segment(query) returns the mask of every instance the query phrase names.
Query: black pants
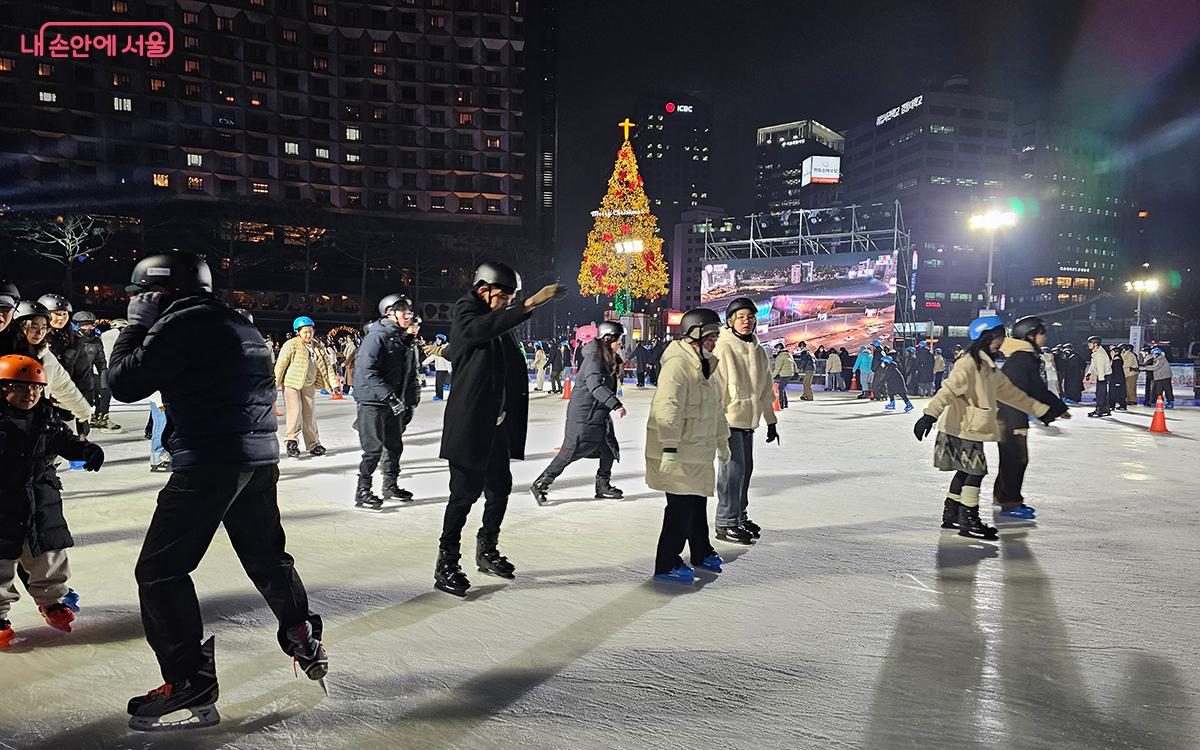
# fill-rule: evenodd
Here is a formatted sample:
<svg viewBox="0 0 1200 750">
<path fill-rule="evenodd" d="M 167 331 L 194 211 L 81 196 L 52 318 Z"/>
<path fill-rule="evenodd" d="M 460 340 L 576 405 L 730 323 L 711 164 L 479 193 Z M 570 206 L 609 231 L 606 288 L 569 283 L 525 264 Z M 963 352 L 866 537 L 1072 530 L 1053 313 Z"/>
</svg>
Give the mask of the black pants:
<svg viewBox="0 0 1200 750">
<path fill-rule="evenodd" d="M 1005 429 L 999 442 L 999 469 L 993 489 L 993 499 L 1002 505 L 1013 504 L 1023 504 L 1022 486 L 1029 460 L 1027 436 Z"/>
<path fill-rule="evenodd" d="M 1109 402 L 1108 389 L 1108 379 L 1097 381 L 1095 390 L 1096 400 L 1096 411 L 1100 413 L 1105 413 L 1111 411 L 1111 407 Z"/>
<path fill-rule="evenodd" d="M 398 473 L 398 462 L 403 450 L 402 436 L 406 427 L 401 418 L 393 414 L 391 408 L 385 405 L 367 404 L 359 403 L 357 407 L 357 417 L 356 421 L 359 438 L 363 453 L 359 468 L 359 477 L 371 477 L 382 461 L 382 474 L 386 477 L 395 477 Z"/>
<path fill-rule="evenodd" d="M 495 540 L 499 534 L 512 485 L 508 448 L 504 433 L 497 428 L 485 467 L 481 469 L 470 468 L 454 463 L 450 463 L 449 498 L 444 517 L 443 530 L 440 539 L 440 550 L 443 556 L 457 558 L 460 553 L 461 533 L 472 506 L 482 493 L 485 497 L 482 526 L 478 534 L 481 539 Z"/>
<path fill-rule="evenodd" d="M 668 572 L 683 563 L 680 556 L 685 544 L 689 547 L 692 564 L 698 564 L 715 552 L 709 540 L 705 497 L 693 495 L 681 495 L 666 493 L 667 504 L 656 553 L 655 574 Z"/>
<path fill-rule="evenodd" d="M 94 393 L 96 394 L 95 413 L 98 415 L 105 415 L 109 413 L 111 401 L 111 393 L 107 383 L 107 374 L 97 374 L 93 374 Z"/>
<path fill-rule="evenodd" d="M 564 446 L 555 456 L 549 465 L 542 473 L 541 477 L 551 483 L 572 463 L 584 457 L 580 455 L 575 446 Z M 600 447 L 599 467 L 596 475 L 598 479 L 602 478 L 607 479 L 611 478 L 611 472 L 616 458 L 606 440 Z"/>
<path fill-rule="evenodd" d="M 1127 392 L 1125 380 L 1110 379 L 1106 380 L 1109 385 L 1109 402 L 1110 406 L 1127 406 Z"/>
<path fill-rule="evenodd" d="M 1158 396 L 1162 395 L 1164 399 L 1164 403 L 1174 403 L 1173 384 L 1173 380 L 1165 378 L 1163 379 L 1153 380 L 1144 403 L 1149 406 L 1156 406 Z"/>
<path fill-rule="evenodd" d="M 145 635 L 159 662 L 163 678 L 169 682 L 184 679 L 204 665 L 201 647 L 203 628 L 199 604 L 190 573 L 197 568 L 222 522 L 245 571 L 277 618 L 281 634 L 309 618 L 308 597 L 286 548 L 276 495 L 279 474 L 277 464 L 253 468 L 211 466 L 202 470 L 176 470 L 158 495 L 156 507 L 135 569 Z"/>
<path fill-rule="evenodd" d="M 435 370 L 435 397 L 448 398 L 448 393 L 445 388 L 451 385 L 451 372 L 447 371 Z"/>
<path fill-rule="evenodd" d="M 793 376 L 776 376 L 775 381 L 778 393 L 778 400 L 781 408 L 788 408 L 787 387 L 792 381 Z"/>
<path fill-rule="evenodd" d="M 563 389 L 562 380 L 562 370 L 558 369 L 556 370 L 552 369 L 550 375 L 551 389 L 551 393 L 561 393 Z"/>
</svg>

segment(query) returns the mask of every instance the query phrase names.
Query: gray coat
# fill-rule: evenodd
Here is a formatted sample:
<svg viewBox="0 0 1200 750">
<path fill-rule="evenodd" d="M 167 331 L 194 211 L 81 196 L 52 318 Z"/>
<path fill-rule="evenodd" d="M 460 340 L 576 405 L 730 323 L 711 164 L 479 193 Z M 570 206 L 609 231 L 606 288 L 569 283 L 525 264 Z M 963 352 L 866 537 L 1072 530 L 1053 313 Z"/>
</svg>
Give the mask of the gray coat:
<svg viewBox="0 0 1200 750">
<path fill-rule="evenodd" d="M 618 387 L 616 375 L 603 370 L 598 347 L 606 345 L 601 340 L 594 340 L 586 345 L 567 410 L 565 432 L 562 451 L 572 451 L 574 456 L 581 458 L 599 458 L 602 444 L 607 442 L 613 454 L 619 461 L 619 449 L 610 412 L 623 406 L 615 393 Z"/>
</svg>

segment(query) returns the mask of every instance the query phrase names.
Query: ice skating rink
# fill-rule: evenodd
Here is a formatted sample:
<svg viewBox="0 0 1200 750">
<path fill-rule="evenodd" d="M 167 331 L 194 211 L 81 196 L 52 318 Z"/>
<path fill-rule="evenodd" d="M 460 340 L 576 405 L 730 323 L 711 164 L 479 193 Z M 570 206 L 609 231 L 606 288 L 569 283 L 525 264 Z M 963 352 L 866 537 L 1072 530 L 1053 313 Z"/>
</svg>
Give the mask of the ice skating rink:
<svg viewBox="0 0 1200 750">
<path fill-rule="evenodd" d="M 132 570 L 163 474 L 149 473 L 143 411 L 113 411 L 124 433 L 97 436 L 109 458 L 100 474 L 67 473 L 65 509 L 78 546 L 71 551 L 72 583 L 83 599 L 73 634 L 51 630 L 25 595 L 10 614 L 19 639 L 0 658 L 0 748 L 522 748 L 1002 748 L 1200 748 L 1200 604 L 1200 473 L 1200 411 L 1181 408 L 1168 413 L 1172 436 L 1148 434 L 1150 410 L 1139 407 L 1109 420 L 1088 420 L 1077 406 L 1072 420 L 1033 430 L 1026 496 L 1040 516 L 1036 524 L 1005 525 L 998 543 L 970 541 L 938 528 L 947 476 L 931 468 L 932 439 L 917 444 L 910 431 L 916 418 L 841 394 L 822 394 L 781 413 L 782 446 L 766 446 L 760 429 L 750 512 L 765 532 L 751 549 L 716 543 L 729 565 L 688 588 L 649 580 L 664 498 L 643 485 L 641 448 L 650 393 L 625 386 L 629 416 L 616 424 L 623 451 L 613 482 L 627 492 L 624 501 L 591 500 L 594 462 L 578 462 L 553 486 L 553 507 L 538 508 L 526 490 L 560 442 L 565 401 L 533 393 L 528 460 L 513 465 L 516 484 L 500 547 L 518 568 L 511 583 L 465 569 L 476 587 L 464 601 L 432 589 L 432 573 L 447 484 L 445 464 L 436 457 L 444 404 L 424 399 L 406 436 L 401 481 L 418 499 L 377 512 L 354 508 L 351 499 L 358 456 L 351 400 L 319 403 L 320 431 L 329 456 L 281 462 L 280 497 L 289 544 L 316 611 L 325 617 L 332 697 L 294 672 L 277 645 L 272 615 L 241 570 L 226 538 L 220 534 L 195 577 L 208 632 L 216 634 L 222 724 L 190 733 L 143 735 L 126 729 L 125 700 L 162 682 L 141 630 Z M 482 502 L 472 512 L 463 545 L 478 526 Z"/>
</svg>

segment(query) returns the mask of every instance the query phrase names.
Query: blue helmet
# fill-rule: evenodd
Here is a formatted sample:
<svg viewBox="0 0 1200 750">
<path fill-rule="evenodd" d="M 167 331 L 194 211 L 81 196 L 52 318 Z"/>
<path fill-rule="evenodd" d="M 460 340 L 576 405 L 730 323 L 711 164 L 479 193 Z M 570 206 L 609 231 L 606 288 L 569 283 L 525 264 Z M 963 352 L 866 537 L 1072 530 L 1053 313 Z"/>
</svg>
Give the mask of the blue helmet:
<svg viewBox="0 0 1200 750">
<path fill-rule="evenodd" d="M 439 333 L 435 335 L 434 339 L 438 341 L 446 342 L 447 338 L 445 334 Z"/>
<path fill-rule="evenodd" d="M 935 348 L 935 353 L 940 354 L 942 354 L 942 349 L 940 348 Z"/>
<path fill-rule="evenodd" d="M 871 344 L 871 346 L 876 347 L 880 347 L 882 343 L 878 340 L 873 340 Z"/>
<path fill-rule="evenodd" d="M 1151 354 L 1158 356 L 1164 355 L 1164 350 L 1159 347 L 1155 347 L 1151 349 Z"/>
<path fill-rule="evenodd" d="M 893 358 L 888 355 L 881 355 L 881 362 L 888 364 L 893 364 L 894 362 Z"/>
<path fill-rule="evenodd" d="M 564 346 L 567 346 L 569 342 L 568 341 L 567 339 L 562 339 L 564 340 L 561 340 L 560 344 Z"/>
<path fill-rule="evenodd" d="M 998 316 L 992 315 L 980 317 L 974 320 L 969 324 L 968 329 L 969 338 L 973 341 L 979 339 L 984 332 L 998 328 L 1003 328 L 1004 324 L 1003 320 Z"/>
<path fill-rule="evenodd" d="M 293 328 L 294 332 L 298 332 L 303 327 L 316 327 L 314 322 L 309 316 L 301 316 L 294 319 L 293 324 Z"/>
<path fill-rule="evenodd" d="M 914 353 L 916 352 L 916 348 L 912 346 L 908 346 L 905 350 L 909 353 Z"/>
<path fill-rule="evenodd" d="M 860 348 L 860 352 L 868 352 L 870 348 L 865 345 L 862 345 Z"/>
<path fill-rule="evenodd" d="M 918 348 L 927 348 L 928 346 L 928 342 L 924 341 L 922 341 L 917 344 Z"/>
</svg>

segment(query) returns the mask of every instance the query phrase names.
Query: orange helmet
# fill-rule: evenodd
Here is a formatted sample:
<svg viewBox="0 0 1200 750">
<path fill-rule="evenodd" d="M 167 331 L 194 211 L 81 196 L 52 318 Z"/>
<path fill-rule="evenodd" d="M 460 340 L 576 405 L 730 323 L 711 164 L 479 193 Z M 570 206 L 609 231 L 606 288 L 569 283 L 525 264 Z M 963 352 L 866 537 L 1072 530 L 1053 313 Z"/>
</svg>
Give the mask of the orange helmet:
<svg viewBox="0 0 1200 750">
<path fill-rule="evenodd" d="M 42 364 L 35 359 L 24 355 L 8 355 L 0 357 L 0 381 L 15 381 L 48 385 L 48 377 Z"/>
</svg>

